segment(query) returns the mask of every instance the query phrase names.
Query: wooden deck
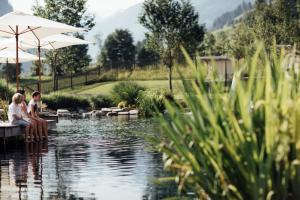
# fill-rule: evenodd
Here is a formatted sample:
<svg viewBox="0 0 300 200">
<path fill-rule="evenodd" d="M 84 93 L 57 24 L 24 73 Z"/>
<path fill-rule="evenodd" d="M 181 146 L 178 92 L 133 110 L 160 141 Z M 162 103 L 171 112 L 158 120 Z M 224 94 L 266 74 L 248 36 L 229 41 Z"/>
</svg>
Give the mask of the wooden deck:
<svg viewBox="0 0 300 200">
<path fill-rule="evenodd" d="M 4 145 L 7 138 L 10 138 L 25 135 L 25 129 L 17 125 L 13 125 L 8 123 L 0 123 L 0 138 L 3 139 Z M 57 121 L 55 120 L 47 120 L 48 124 L 48 130 L 52 130 L 56 129 L 56 125 Z"/>
</svg>

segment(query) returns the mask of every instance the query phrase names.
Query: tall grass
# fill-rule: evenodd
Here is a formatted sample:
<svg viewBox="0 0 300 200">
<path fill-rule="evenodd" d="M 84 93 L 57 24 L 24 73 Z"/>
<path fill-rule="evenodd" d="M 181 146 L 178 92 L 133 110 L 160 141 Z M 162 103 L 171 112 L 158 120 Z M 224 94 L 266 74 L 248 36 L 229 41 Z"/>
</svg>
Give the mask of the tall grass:
<svg viewBox="0 0 300 200">
<path fill-rule="evenodd" d="M 184 108 L 167 101 L 166 106 L 170 119 L 161 118 L 161 123 L 165 140 L 157 146 L 163 154 L 165 169 L 174 172 L 179 191 L 193 192 L 201 199 L 245 199 L 249 200 L 270 199 L 300 199 L 300 82 L 299 69 L 292 58 L 296 55 L 284 56 L 284 52 L 278 55 L 275 48 L 271 54 L 266 54 L 261 45 L 254 56 L 245 60 L 241 68 L 235 74 L 231 89 L 227 93 L 224 84 L 212 82 L 209 89 L 205 85 L 205 78 L 202 72 L 203 66 L 196 68 L 191 60 L 186 56 L 195 75 L 195 82 L 183 81 L 185 93 L 184 99 L 188 108 L 191 112 L 189 116 L 183 114 Z M 243 74 L 249 74 L 248 79 L 243 78 Z"/>
</svg>

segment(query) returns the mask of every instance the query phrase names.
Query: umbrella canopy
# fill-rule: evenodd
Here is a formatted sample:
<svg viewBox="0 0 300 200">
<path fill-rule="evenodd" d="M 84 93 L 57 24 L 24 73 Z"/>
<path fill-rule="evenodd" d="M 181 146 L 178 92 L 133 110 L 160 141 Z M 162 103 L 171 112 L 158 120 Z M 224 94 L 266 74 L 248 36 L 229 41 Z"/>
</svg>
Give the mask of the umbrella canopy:
<svg viewBox="0 0 300 200">
<path fill-rule="evenodd" d="M 93 44 L 92 42 L 84 40 L 74 37 L 62 34 L 58 34 L 56 35 L 51 36 L 44 38 L 42 38 L 39 43 L 37 40 L 25 39 L 24 38 L 20 39 L 19 40 L 19 49 L 24 50 L 22 51 L 29 49 L 38 48 L 40 42 L 40 48 L 48 50 L 52 50 L 61 48 L 69 46 L 76 45 Z M 0 50 L 5 49 L 9 49 L 9 50 L 17 48 L 16 47 L 16 42 L 14 38 L 8 38 L 1 41 L 0 42 Z"/>
<path fill-rule="evenodd" d="M 4 39 L 0 40 L 0 51 L 3 50 L 12 50 L 16 51 L 16 42 L 15 38 L 2 38 Z M 24 51 L 32 48 L 32 46 L 28 45 L 27 45 L 21 41 L 24 39 L 20 39 L 19 42 L 18 46 L 20 50 Z"/>
<path fill-rule="evenodd" d="M 39 40 L 39 41 L 35 39 L 27 39 L 23 38 L 19 39 L 19 41 L 18 45 L 19 49 L 24 50 L 35 48 L 39 49 L 38 53 L 38 57 L 39 55 L 40 57 L 40 49 L 52 50 L 61 48 L 74 45 L 92 44 L 94 43 L 85 40 L 62 34 L 57 34 L 55 35 L 46 37 Z M 14 38 L 9 38 L 1 41 L 0 42 L 0 50 L 3 49 L 16 49 L 16 42 Z M 39 69 L 40 73 L 41 69 Z M 40 78 L 40 74 L 39 72 L 39 76 Z"/>
<path fill-rule="evenodd" d="M 0 63 L 15 63 L 16 61 L 16 56 L 15 51 L 9 50 L 4 50 L 0 51 Z M 22 51 L 19 51 L 19 62 L 26 62 L 35 61 L 39 59 L 38 57 L 32 54 L 27 53 Z M 44 59 L 43 57 L 42 59 Z"/>
<path fill-rule="evenodd" d="M 60 33 L 74 32 L 83 31 L 84 29 L 71 26 L 61 23 L 35 16 L 25 13 L 17 11 L 14 11 L 0 17 L 0 36 L 9 37 L 19 34 L 23 38 L 31 39 L 42 38 L 52 35 Z"/>
<path fill-rule="evenodd" d="M 56 35 L 51 36 L 41 39 L 40 42 L 40 48 L 50 50 L 62 48 L 64 47 L 76 45 L 92 44 L 94 43 L 84 40 L 74 37 L 62 34 L 58 34 Z M 21 47 L 26 49 L 29 47 L 34 48 L 38 48 L 39 45 L 37 41 L 31 40 L 22 40 L 21 43 Z M 0 45 L 1 47 L 1 43 Z"/>
<path fill-rule="evenodd" d="M 61 33 L 74 32 L 82 31 L 84 29 L 74 27 L 64 24 L 46 19 L 28 14 L 21 12 L 14 11 L 7 14 L 1 17 L 0 18 L 0 36 L 9 37 L 14 37 L 15 35 L 16 43 L 16 82 L 17 90 L 19 87 L 19 53 L 18 55 L 19 47 L 19 39 L 23 38 L 35 40 L 39 43 L 39 47 L 38 50 L 40 54 L 40 41 L 40 40 L 45 37 L 52 35 Z M 40 66 L 42 61 L 39 60 Z"/>
</svg>

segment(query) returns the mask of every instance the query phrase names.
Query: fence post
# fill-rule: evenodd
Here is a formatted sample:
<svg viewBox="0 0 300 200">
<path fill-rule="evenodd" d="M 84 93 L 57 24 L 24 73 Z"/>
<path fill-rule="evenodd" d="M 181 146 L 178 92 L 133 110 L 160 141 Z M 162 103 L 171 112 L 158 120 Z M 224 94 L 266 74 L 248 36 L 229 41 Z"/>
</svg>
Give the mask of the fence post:
<svg viewBox="0 0 300 200">
<path fill-rule="evenodd" d="M 71 89 L 73 89 L 73 74 L 71 69 L 70 80 Z"/>
<path fill-rule="evenodd" d="M 85 73 L 85 85 L 89 84 L 88 83 L 88 70 L 86 68 Z"/>
<path fill-rule="evenodd" d="M 53 73 L 52 71 L 53 75 L 53 90 L 56 91 L 56 76 L 55 65 L 53 65 Z"/>
<path fill-rule="evenodd" d="M 57 89 L 56 83 L 57 77 L 56 78 L 57 75 L 56 70 L 57 56 L 58 55 L 55 51 L 54 53 L 54 61 L 52 62 L 53 68 L 53 73 L 52 71 L 53 75 L 53 90 L 56 91 Z"/>
</svg>

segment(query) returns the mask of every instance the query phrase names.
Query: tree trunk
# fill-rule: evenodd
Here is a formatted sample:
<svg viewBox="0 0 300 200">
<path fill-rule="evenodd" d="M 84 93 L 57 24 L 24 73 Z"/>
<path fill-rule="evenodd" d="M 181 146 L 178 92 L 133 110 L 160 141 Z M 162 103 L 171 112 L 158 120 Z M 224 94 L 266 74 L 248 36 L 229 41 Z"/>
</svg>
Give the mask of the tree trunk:
<svg viewBox="0 0 300 200">
<path fill-rule="evenodd" d="M 169 72 L 168 78 L 169 84 L 169 89 L 171 93 L 173 93 L 172 78 L 172 66 L 168 66 Z"/>
</svg>

